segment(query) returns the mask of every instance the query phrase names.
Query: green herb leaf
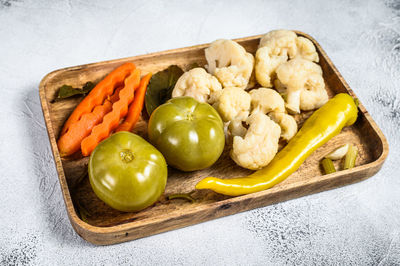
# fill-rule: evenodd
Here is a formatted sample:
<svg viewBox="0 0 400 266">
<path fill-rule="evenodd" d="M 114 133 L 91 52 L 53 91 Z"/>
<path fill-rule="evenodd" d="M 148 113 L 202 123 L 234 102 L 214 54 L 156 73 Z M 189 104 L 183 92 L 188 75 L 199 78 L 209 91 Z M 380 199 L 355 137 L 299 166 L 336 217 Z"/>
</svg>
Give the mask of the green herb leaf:
<svg viewBox="0 0 400 266">
<path fill-rule="evenodd" d="M 171 65 L 166 69 L 162 71 L 158 72 L 151 77 L 148 88 L 146 92 L 145 99 L 145 104 L 147 112 L 149 115 L 160 105 L 164 103 L 171 98 L 174 87 L 176 83 L 179 78 L 184 72 L 181 68 L 175 65 Z"/>
<path fill-rule="evenodd" d="M 88 82 L 84 84 L 82 88 L 73 88 L 72 86 L 68 85 L 64 85 L 59 88 L 56 100 L 68 98 L 77 95 L 85 95 L 91 91 L 95 86 L 95 84 L 91 82 Z"/>
</svg>

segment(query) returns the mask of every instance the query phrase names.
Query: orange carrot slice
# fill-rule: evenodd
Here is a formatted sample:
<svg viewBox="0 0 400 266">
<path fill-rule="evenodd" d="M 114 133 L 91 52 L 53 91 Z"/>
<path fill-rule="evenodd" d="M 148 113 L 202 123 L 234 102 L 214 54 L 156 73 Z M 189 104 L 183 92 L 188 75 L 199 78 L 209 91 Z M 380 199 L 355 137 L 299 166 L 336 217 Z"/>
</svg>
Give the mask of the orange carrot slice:
<svg viewBox="0 0 400 266">
<path fill-rule="evenodd" d="M 125 63 L 114 70 L 109 74 L 93 88 L 90 92 L 79 104 L 74 110 L 65 123 L 63 128 L 61 132 L 61 135 L 65 134 L 69 129 L 72 124 L 80 120 L 84 114 L 92 112 L 95 107 L 103 104 L 104 100 L 109 96 L 113 94 L 114 90 L 123 83 L 126 78 L 134 71 L 136 67 L 133 63 Z"/>
<path fill-rule="evenodd" d="M 117 127 L 116 132 L 121 131 L 130 131 L 132 130 L 139 119 L 141 111 L 142 111 L 144 102 L 145 95 L 148 84 L 152 75 L 153 74 L 149 73 L 141 79 L 139 87 L 135 92 L 135 96 L 133 101 L 130 105 L 129 108 L 128 113 L 124 121 Z"/>
<path fill-rule="evenodd" d="M 105 115 L 112 110 L 112 104 L 119 100 L 119 90 L 122 88 L 117 88 L 112 96 L 105 100 L 103 104 L 95 107 L 91 113 L 83 114 L 80 120 L 74 123 L 72 123 L 68 131 L 59 138 L 58 142 L 57 142 L 60 154 L 63 157 L 68 156 L 76 152 L 80 149 L 81 143 L 84 138 L 90 134 L 94 126 L 100 123 Z"/>
<path fill-rule="evenodd" d="M 112 105 L 112 111 L 105 115 L 102 122 L 94 127 L 90 135 L 83 139 L 81 143 L 81 150 L 83 155 L 86 156 L 90 155 L 91 153 L 100 142 L 109 136 L 112 131 L 118 126 L 121 118 L 125 117 L 128 111 L 128 106 L 132 101 L 134 97 L 134 90 L 139 86 L 140 80 L 140 70 L 135 69 L 131 75 L 126 78 L 124 83 L 124 87 L 119 93 L 119 100 Z"/>
</svg>

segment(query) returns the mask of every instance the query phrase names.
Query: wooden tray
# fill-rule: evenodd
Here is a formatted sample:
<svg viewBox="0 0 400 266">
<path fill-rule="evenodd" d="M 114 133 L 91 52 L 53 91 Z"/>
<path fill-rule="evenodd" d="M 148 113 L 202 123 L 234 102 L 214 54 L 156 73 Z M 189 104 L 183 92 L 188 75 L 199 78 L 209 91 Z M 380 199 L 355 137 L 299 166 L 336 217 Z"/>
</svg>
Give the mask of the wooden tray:
<svg viewBox="0 0 400 266">
<path fill-rule="evenodd" d="M 68 215 L 73 227 L 79 235 L 91 243 L 103 245 L 116 243 L 135 239 L 202 222 L 224 216 L 283 201 L 361 181 L 375 174 L 381 167 L 388 153 L 388 144 L 383 134 L 361 103 L 359 107 L 359 118 L 353 126 L 346 128 L 337 136 L 313 153 L 298 170 L 283 182 L 268 190 L 248 195 L 233 197 L 222 196 L 211 191 L 194 191 L 195 204 L 180 200 L 167 201 L 165 196 L 174 193 L 192 192 L 197 181 L 207 176 L 232 177 L 248 174 L 250 171 L 240 168 L 230 159 L 227 150 L 211 168 L 190 173 L 185 173 L 170 168 L 165 194 L 157 204 L 137 213 L 124 213 L 112 209 L 99 200 L 91 189 L 87 176 L 87 158 L 61 159 L 56 142 L 63 123 L 81 99 L 72 99 L 53 102 L 57 88 L 64 84 L 81 87 L 87 81 L 98 81 L 115 68 L 125 62 L 134 62 L 145 73 L 150 71 L 154 73 L 167 67 L 173 63 L 185 68 L 194 63 L 205 65 L 204 49 L 210 44 L 204 44 L 191 47 L 171 50 L 144 55 L 72 67 L 51 72 L 41 81 L 39 90 L 43 112 Z M 359 152 L 355 168 L 326 175 L 322 174 L 319 163 L 320 159 L 328 152 L 344 143 L 352 143 L 357 145 Z M 317 48 L 320 58 L 320 64 L 323 70 L 327 90 L 330 96 L 344 91 L 355 97 L 355 95 L 317 42 L 305 33 L 297 32 L 313 41 Z M 249 52 L 255 54 L 261 35 L 236 39 Z M 135 130 L 139 134 L 146 137 L 147 116 L 143 115 Z M 296 120 L 301 124 L 312 112 L 297 115 Z"/>
</svg>

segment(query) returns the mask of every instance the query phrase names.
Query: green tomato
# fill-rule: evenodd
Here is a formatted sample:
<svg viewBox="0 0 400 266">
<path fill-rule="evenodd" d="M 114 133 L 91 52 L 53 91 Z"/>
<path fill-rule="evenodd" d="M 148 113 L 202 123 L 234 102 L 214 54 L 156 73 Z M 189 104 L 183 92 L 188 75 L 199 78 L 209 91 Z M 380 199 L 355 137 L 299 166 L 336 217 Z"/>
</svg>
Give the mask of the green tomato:
<svg viewBox="0 0 400 266">
<path fill-rule="evenodd" d="M 169 165 L 184 171 L 191 171 L 203 169 L 208 167 L 215 163 L 220 156 L 224 148 L 225 140 L 222 120 L 216 110 L 207 103 L 201 103 L 190 97 L 179 97 L 171 99 L 164 104 L 158 107 L 151 115 L 148 126 L 148 134 L 150 142 L 157 147 L 165 157 Z"/>
<path fill-rule="evenodd" d="M 139 136 L 128 132 L 118 132 L 100 143 L 91 154 L 88 168 L 90 183 L 96 195 L 108 205 L 115 209 L 128 212 L 141 210 L 155 203 L 164 191 L 167 179 L 167 167 L 166 162 L 162 154 L 149 143 Z"/>
</svg>

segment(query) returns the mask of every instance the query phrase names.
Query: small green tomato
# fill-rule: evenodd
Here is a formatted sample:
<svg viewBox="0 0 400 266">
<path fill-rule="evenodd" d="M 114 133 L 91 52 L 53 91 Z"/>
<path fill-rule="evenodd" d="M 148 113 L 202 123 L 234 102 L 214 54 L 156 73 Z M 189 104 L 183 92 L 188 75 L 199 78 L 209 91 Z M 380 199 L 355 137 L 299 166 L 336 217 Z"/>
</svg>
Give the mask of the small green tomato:
<svg viewBox="0 0 400 266">
<path fill-rule="evenodd" d="M 117 210 L 128 212 L 139 211 L 155 203 L 164 191 L 167 179 L 167 166 L 163 155 L 155 148 L 141 137 L 132 133 L 126 132 L 118 132 L 100 143 L 92 153 L 90 157 L 88 170 L 89 174 L 90 183 L 96 195 L 108 205 Z"/>
<path fill-rule="evenodd" d="M 148 134 L 150 142 L 157 147 L 165 157 L 169 165 L 184 171 L 191 171 L 203 169 L 209 167 L 217 161 L 224 149 L 225 140 L 222 120 L 216 110 L 207 103 L 201 103 L 190 97 L 177 97 L 170 100 L 156 109 L 151 115 L 148 126 Z"/>
</svg>

